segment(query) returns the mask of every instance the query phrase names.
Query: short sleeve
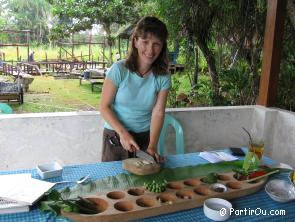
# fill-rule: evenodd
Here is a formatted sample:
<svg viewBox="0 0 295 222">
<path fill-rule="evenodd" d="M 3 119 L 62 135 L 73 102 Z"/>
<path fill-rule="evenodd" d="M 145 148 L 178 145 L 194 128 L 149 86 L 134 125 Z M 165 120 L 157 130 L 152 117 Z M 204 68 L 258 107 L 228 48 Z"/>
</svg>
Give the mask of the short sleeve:
<svg viewBox="0 0 295 222">
<path fill-rule="evenodd" d="M 117 88 L 122 80 L 122 75 L 120 67 L 118 63 L 114 63 L 107 72 L 106 74 L 106 78 L 110 79 L 113 83 L 115 86 L 116 84 Z"/>
<path fill-rule="evenodd" d="M 160 77 L 159 80 L 159 91 L 166 90 L 171 88 L 171 75 L 169 74 L 165 75 L 158 76 Z"/>
</svg>

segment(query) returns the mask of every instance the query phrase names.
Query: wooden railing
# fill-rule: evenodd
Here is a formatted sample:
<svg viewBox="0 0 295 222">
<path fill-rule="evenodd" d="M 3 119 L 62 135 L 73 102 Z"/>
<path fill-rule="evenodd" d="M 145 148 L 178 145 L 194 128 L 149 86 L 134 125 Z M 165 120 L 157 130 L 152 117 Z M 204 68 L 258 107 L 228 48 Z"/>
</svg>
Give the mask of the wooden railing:
<svg viewBox="0 0 295 222">
<path fill-rule="evenodd" d="M 18 74 L 22 71 L 17 67 L 12 65 L 6 62 L 2 62 L 2 66 L 0 66 L 0 72 L 1 72 L 6 75 L 12 75 L 17 78 Z"/>
<path fill-rule="evenodd" d="M 107 62 L 101 62 L 89 61 L 85 62 L 75 61 L 48 61 L 46 62 L 18 62 L 17 65 L 18 66 L 25 72 L 29 74 L 36 75 L 40 75 L 44 72 L 66 73 L 70 72 L 74 69 L 83 70 L 88 69 L 105 68 L 107 64 Z M 32 68 L 35 67 L 34 69 Z"/>
<path fill-rule="evenodd" d="M 17 67 L 19 67 L 22 71 L 23 72 L 29 74 L 42 75 L 42 73 L 37 65 L 32 64 L 28 63 L 21 63 L 21 66 L 18 62 Z"/>
</svg>

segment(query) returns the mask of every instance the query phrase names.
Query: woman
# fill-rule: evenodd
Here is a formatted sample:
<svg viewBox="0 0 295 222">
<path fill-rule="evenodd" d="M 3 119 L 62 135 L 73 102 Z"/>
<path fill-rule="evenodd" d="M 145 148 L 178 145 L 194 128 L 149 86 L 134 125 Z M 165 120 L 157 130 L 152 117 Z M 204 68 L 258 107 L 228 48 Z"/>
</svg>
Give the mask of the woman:
<svg viewBox="0 0 295 222">
<path fill-rule="evenodd" d="M 157 154 L 157 145 L 164 118 L 166 102 L 169 89 L 171 85 L 171 78 L 168 72 L 167 45 L 168 32 L 165 24 L 155 17 L 148 16 L 141 19 L 136 26 L 131 37 L 132 43 L 127 59 L 119 61 L 113 64 L 108 72 L 107 72 L 103 87 L 100 108 L 101 113 L 106 122 L 103 135 L 103 146 L 102 161 L 109 161 L 122 160 L 128 158 L 133 157 L 136 150 L 140 149 L 150 154 L 159 162 L 161 157 Z"/>
</svg>

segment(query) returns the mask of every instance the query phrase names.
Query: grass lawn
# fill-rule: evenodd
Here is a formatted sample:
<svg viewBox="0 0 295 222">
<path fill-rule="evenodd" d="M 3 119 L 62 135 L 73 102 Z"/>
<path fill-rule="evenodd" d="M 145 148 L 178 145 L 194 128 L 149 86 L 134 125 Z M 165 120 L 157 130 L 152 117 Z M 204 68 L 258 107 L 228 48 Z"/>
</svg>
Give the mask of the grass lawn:
<svg viewBox="0 0 295 222">
<path fill-rule="evenodd" d="M 16 113 L 27 113 L 50 112 L 60 112 L 75 111 L 84 110 L 82 111 L 98 110 L 101 93 L 101 85 L 94 87 L 94 92 L 91 91 L 91 86 L 89 82 L 83 81 L 81 86 L 79 86 L 79 79 L 55 79 L 51 76 L 35 76 L 34 81 L 30 84 L 28 92 L 24 92 L 24 102 L 22 105 L 16 104 L 11 104 L 15 114 Z"/>
</svg>

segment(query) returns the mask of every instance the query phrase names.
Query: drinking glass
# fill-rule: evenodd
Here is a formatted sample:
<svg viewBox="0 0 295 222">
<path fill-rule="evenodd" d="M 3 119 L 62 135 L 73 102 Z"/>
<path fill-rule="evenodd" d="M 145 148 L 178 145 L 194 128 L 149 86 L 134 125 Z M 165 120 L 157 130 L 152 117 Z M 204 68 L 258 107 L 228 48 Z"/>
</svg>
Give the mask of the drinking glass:
<svg viewBox="0 0 295 222">
<path fill-rule="evenodd" d="M 264 144 L 263 140 L 259 139 L 254 139 L 254 141 L 253 139 L 251 143 L 250 141 L 249 147 L 249 151 L 255 153 L 259 159 L 260 160 L 261 160 L 264 152 Z"/>
</svg>

